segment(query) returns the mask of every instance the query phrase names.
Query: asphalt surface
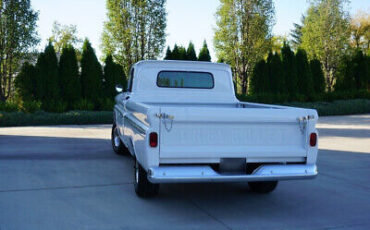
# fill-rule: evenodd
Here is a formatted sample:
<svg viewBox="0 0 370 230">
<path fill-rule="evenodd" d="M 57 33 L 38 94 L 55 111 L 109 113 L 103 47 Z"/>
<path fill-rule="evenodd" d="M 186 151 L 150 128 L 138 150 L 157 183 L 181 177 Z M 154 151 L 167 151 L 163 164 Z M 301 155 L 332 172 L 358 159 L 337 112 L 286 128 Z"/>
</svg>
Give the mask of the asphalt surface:
<svg viewBox="0 0 370 230">
<path fill-rule="evenodd" d="M 370 115 L 352 116 L 325 117 L 320 119 L 319 129 L 320 135 L 320 150 L 318 162 L 319 176 L 313 180 L 281 182 L 275 192 L 267 195 L 254 194 L 250 192 L 246 183 L 221 184 L 178 184 L 162 185 L 159 196 L 149 199 L 140 199 L 135 195 L 132 183 L 133 175 L 133 161 L 128 157 L 116 156 L 110 148 L 110 126 L 65 126 L 41 127 L 0 128 L 0 230 L 24 229 L 100 229 L 217 229 L 370 229 Z"/>
</svg>

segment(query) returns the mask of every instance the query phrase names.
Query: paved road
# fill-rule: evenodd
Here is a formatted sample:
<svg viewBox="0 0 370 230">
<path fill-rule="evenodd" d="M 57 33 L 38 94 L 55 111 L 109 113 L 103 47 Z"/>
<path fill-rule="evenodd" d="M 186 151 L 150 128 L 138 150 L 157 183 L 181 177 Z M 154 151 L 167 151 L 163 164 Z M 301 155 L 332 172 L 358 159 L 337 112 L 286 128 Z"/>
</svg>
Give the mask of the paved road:
<svg viewBox="0 0 370 230">
<path fill-rule="evenodd" d="M 245 183 L 225 184 L 205 184 L 163 185 L 158 197 L 146 200 L 136 197 L 132 186 L 133 163 L 130 158 L 117 156 L 111 151 L 109 139 L 110 131 L 108 126 L 73 126 L 6 128 L 0 128 L 0 230 L 21 229 L 79 229 L 213 229 L 370 229 L 370 115 L 354 116 L 325 117 L 320 119 L 320 154 L 318 163 L 320 174 L 315 180 L 281 182 L 274 193 L 267 195 L 252 194 Z"/>
</svg>

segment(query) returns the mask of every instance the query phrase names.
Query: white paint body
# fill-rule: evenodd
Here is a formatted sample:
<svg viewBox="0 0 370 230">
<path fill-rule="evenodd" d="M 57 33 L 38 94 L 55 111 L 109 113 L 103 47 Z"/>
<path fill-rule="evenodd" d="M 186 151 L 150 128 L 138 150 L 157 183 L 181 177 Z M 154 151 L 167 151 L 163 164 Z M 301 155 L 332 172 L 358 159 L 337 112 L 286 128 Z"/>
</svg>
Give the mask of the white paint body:
<svg viewBox="0 0 370 230">
<path fill-rule="evenodd" d="M 132 85 L 130 92 L 121 93 L 116 98 L 116 104 L 114 110 L 114 121 L 119 129 L 120 138 L 150 176 L 161 173 L 162 179 L 150 180 L 159 183 L 165 182 L 218 181 L 210 174 L 217 172 L 208 172 L 208 164 L 218 164 L 222 158 L 245 158 L 247 163 L 267 163 L 278 168 L 276 179 L 297 179 L 297 173 L 307 174 L 307 178 L 316 176 L 316 162 L 318 150 L 317 146 L 311 147 L 309 143 L 310 133 L 318 133 L 315 127 L 318 117 L 316 110 L 262 104 L 239 102 L 235 96 L 231 70 L 229 65 L 203 62 L 165 61 L 142 61 L 135 64 L 131 73 Z M 157 86 L 157 76 L 160 71 L 181 71 L 210 72 L 214 78 L 214 89 L 162 88 Z M 219 175 L 220 181 L 268 180 L 257 176 L 255 177 L 240 175 L 243 179 L 227 177 Z M 154 148 L 150 147 L 148 138 L 151 132 L 158 132 L 158 146 Z M 161 114 L 169 115 L 171 119 L 157 116 Z M 174 175 L 171 181 L 164 176 Z M 303 118 L 310 118 L 304 121 L 297 121 Z M 289 171 L 291 174 L 281 174 Z"/>
</svg>

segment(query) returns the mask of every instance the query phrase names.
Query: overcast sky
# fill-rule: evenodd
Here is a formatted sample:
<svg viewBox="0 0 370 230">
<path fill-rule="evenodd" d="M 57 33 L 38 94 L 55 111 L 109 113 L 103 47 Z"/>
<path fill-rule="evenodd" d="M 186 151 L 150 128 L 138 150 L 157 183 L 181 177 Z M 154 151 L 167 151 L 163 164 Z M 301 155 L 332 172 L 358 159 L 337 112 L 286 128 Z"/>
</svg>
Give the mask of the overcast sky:
<svg viewBox="0 0 370 230">
<path fill-rule="evenodd" d="M 38 32 L 42 40 L 41 47 L 45 46 L 47 38 L 51 36 L 52 25 L 55 20 L 62 24 L 73 24 L 77 26 L 79 36 L 83 38 L 88 37 L 92 43 L 99 56 L 102 54 L 99 48 L 103 23 L 106 19 L 106 15 L 105 0 L 31 0 L 33 8 L 39 12 Z M 211 51 L 212 60 L 216 60 L 212 42 L 215 25 L 215 13 L 219 4 L 219 0 L 167 0 L 167 13 L 168 11 L 167 34 L 168 34 L 166 44 L 172 47 L 175 43 L 186 46 L 190 40 L 194 43 L 197 53 L 205 38 Z M 293 22 L 299 22 L 302 14 L 306 11 L 308 4 L 306 0 L 275 0 L 276 19 L 276 23 L 273 29 L 274 35 L 288 35 L 293 26 Z M 352 0 L 348 8 L 352 14 L 356 12 L 360 9 L 365 10 L 370 10 L 370 0 Z"/>
</svg>

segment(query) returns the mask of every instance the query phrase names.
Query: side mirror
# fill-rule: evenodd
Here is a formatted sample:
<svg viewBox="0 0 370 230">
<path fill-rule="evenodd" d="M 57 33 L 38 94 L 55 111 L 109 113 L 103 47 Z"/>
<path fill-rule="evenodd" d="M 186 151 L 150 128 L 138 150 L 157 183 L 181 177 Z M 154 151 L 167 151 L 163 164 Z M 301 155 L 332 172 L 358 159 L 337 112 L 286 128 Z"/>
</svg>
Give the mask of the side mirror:
<svg viewBox="0 0 370 230">
<path fill-rule="evenodd" d="M 123 86 L 121 84 L 117 84 L 115 87 L 116 92 L 118 93 L 122 93 L 123 91 Z"/>
</svg>

